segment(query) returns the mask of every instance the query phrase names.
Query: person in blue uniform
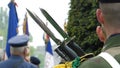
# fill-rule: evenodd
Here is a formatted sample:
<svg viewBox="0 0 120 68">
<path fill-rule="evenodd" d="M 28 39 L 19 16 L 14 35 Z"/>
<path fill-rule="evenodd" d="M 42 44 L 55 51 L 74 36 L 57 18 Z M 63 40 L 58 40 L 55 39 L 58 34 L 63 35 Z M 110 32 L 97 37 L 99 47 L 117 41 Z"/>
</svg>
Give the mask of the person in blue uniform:
<svg viewBox="0 0 120 68">
<path fill-rule="evenodd" d="M 29 40 L 29 37 L 26 35 L 19 35 L 15 36 L 10 39 L 9 40 L 8 42 L 10 45 L 11 56 L 5 61 L 0 62 L 0 68 L 38 68 L 36 66 L 28 62 L 24 59 L 26 55 L 27 52 L 26 47 L 27 49 L 27 44 Z"/>
<path fill-rule="evenodd" d="M 39 58 L 35 57 L 36 56 L 31 56 L 30 58 L 30 62 L 35 65 L 39 68 L 40 63 L 41 63 Z"/>
<path fill-rule="evenodd" d="M 99 2 L 99 7 L 96 12 L 96 15 L 98 20 L 101 25 L 102 26 L 97 26 L 96 31 L 100 40 L 105 43 L 104 44 L 102 51 L 99 55 L 89 59 L 80 64 L 81 65 L 77 68 L 120 68 L 120 0 L 98 0 Z"/>
</svg>

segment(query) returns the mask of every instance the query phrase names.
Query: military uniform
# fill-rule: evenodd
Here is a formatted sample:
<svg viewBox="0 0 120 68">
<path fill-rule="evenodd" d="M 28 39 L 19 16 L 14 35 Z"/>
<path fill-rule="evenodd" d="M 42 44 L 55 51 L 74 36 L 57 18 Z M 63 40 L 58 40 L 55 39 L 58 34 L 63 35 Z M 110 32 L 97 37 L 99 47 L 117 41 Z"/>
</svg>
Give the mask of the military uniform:
<svg viewBox="0 0 120 68">
<path fill-rule="evenodd" d="M 103 52 L 107 52 L 108 53 L 116 59 L 119 64 L 120 64 L 120 34 L 115 34 L 111 36 L 107 39 L 105 44 L 103 48 Z M 80 64 L 79 68 L 113 68 L 111 66 L 105 59 L 98 55 L 98 56 L 95 57 L 85 61 L 84 62 Z M 111 60 L 110 58 L 109 60 Z M 120 68 L 119 66 L 118 68 Z"/>
<path fill-rule="evenodd" d="M 0 63 L 0 68 L 35 68 L 37 67 L 32 64 L 25 61 L 24 58 L 23 58 L 20 56 L 14 56 L 12 55 L 8 60 L 1 62 Z"/>
<path fill-rule="evenodd" d="M 18 55 L 15 55 L 13 54 L 5 61 L 0 62 L 0 68 L 38 68 L 36 66 L 30 63 L 25 61 L 25 60 L 22 56 Z M 29 40 L 28 36 L 26 35 L 18 35 L 13 37 L 7 42 L 9 43 L 11 47 L 15 48 L 25 46 L 27 46 L 27 44 Z"/>
</svg>

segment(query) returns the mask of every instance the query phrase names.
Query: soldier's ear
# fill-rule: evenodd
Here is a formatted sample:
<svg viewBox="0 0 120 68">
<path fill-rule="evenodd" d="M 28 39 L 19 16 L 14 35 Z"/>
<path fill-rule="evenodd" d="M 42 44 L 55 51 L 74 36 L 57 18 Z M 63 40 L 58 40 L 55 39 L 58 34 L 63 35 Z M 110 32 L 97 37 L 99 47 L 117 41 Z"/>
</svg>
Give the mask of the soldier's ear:
<svg viewBox="0 0 120 68">
<path fill-rule="evenodd" d="M 24 51 L 24 58 L 27 62 L 31 61 L 29 59 L 30 55 L 29 48 L 27 46 Z"/>
<path fill-rule="evenodd" d="M 30 51 L 29 47 L 25 47 L 24 52 L 25 56 L 30 56 Z"/>
<path fill-rule="evenodd" d="M 24 55 L 26 55 L 27 51 L 26 47 L 25 49 L 24 47 Z"/>
<path fill-rule="evenodd" d="M 101 26 L 97 26 L 96 31 L 97 34 L 99 39 L 100 39 L 101 42 L 105 42 L 105 35 L 104 34 Z"/>
<path fill-rule="evenodd" d="M 97 9 L 96 13 L 97 19 L 100 24 L 103 24 L 104 23 L 104 19 L 103 14 L 101 9 Z"/>
</svg>

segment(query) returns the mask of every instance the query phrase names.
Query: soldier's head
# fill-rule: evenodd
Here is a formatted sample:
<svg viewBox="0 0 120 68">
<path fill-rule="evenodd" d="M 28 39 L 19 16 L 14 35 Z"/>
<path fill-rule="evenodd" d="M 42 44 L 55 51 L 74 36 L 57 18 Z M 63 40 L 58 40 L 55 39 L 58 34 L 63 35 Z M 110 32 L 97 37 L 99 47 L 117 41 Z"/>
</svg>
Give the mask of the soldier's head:
<svg viewBox="0 0 120 68">
<path fill-rule="evenodd" d="M 35 65 L 39 68 L 40 63 L 41 63 L 39 58 L 35 57 L 36 56 L 31 56 L 30 58 L 30 62 Z"/>
<path fill-rule="evenodd" d="M 119 20 L 120 16 L 120 0 L 99 0 L 99 10 L 98 8 L 96 12 L 97 18 L 98 20 L 101 25 L 103 31 L 107 39 L 110 35 L 117 33 L 120 33 L 120 18 Z"/>
<path fill-rule="evenodd" d="M 26 35 L 19 35 L 12 37 L 8 42 L 10 45 L 11 54 L 14 55 L 20 55 L 24 57 L 28 54 L 28 45 L 29 37 Z"/>
</svg>

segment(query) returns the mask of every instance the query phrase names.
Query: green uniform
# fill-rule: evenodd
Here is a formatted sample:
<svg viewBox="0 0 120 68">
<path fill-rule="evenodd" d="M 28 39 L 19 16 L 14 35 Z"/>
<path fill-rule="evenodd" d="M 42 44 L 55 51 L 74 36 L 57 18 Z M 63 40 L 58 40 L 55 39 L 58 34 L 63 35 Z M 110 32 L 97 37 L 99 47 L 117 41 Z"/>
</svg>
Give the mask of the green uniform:
<svg viewBox="0 0 120 68">
<path fill-rule="evenodd" d="M 105 52 L 106 52 L 113 56 L 118 62 L 120 65 L 120 34 L 115 34 L 111 36 L 107 39 L 107 40 L 104 46 L 102 51 Z M 79 68 L 113 68 L 111 66 L 106 60 L 99 56 L 97 56 L 92 58 L 91 58 L 87 60 L 80 64 Z"/>
</svg>

